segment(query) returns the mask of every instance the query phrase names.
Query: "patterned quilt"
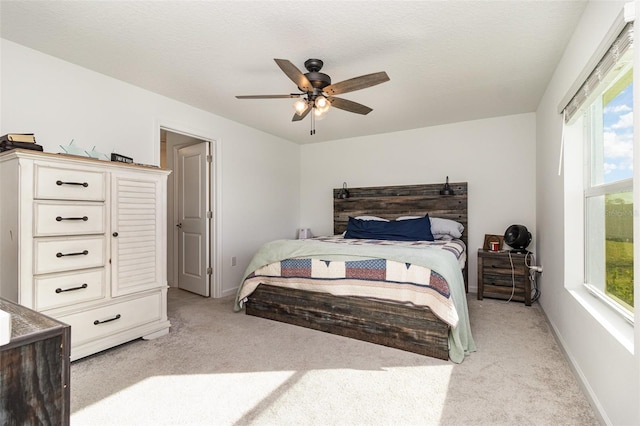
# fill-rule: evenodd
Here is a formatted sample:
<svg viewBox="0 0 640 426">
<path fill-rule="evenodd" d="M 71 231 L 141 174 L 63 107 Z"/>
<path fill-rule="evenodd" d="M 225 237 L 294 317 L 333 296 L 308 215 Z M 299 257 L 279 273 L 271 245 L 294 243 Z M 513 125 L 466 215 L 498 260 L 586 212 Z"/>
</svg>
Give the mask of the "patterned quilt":
<svg viewBox="0 0 640 426">
<path fill-rule="evenodd" d="M 418 248 L 423 247 L 438 248 L 450 252 L 457 258 L 460 265 L 460 269 L 464 268 L 466 261 L 466 248 L 463 242 L 457 239 L 451 240 L 423 241 L 403 241 L 383 240 L 361 239 L 346 239 L 339 235 L 330 236 L 315 237 L 314 240 L 339 244 L 358 245 L 368 245 L 410 247 Z"/>
<path fill-rule="evenodd" d="M 428 307 L 442 320 L 454 328 L 458 323 L 459 319 L 447 280 L 439 273 L 427 267 L 397 258 L 393 259 L 384 258 L 346 259 L 335 258 L 327 255 L 285 258 L 266 264 L 248 273 L 238 295 L 238 300 L 242 301 L 253 292 L 260 283 L 311 291 L 325 292 L 337 296 L 354 296 L 371 298 Z M 436 248 L 451 252 L 458 259 L 458 263 L 463 266 L 466 259 L 464 244 L 460 241 L 408 242 L 344 239 L 340 236 L 314 238 L 314 240 L 325 243 L 354 246 L 399 246 L 398 250 L 403 250 L 407 247 L 418 249 L 425 247 L 422 251 L 427 252 Z"/>
</svg>

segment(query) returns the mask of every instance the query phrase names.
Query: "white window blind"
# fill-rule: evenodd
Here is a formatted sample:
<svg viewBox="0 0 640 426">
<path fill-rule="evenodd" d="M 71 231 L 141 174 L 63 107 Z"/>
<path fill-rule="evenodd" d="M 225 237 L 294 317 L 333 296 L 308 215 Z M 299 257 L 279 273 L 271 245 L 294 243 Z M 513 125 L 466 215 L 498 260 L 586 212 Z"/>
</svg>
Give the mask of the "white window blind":
<svg viewBox="0 0 640 426">
<path fill-rule="evenodd" d="M 616 67 L 625 65 L 633 60 L 630 48 L 633 46 L 634 32 L 633 21 L 626 25 L 599 62 L 576 93 L 565 107 L 563 111 L 564 118 L 566 123 L 570 123 L 573 117 L 584 107 L 588 106 L 596 95 L 602 90 L 601 87 L 610 83 L 606 78 L 610 71 Z"/>
</svg>

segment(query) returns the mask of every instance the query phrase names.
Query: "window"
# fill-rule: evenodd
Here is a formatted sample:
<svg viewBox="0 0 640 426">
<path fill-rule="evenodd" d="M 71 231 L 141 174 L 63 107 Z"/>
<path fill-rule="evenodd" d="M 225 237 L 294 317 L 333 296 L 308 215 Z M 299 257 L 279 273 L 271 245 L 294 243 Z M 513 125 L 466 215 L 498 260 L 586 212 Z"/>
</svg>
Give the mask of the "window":
<svg viewBox="0 0 640 426">
<path fill-rule="evenodd" d="M 565 110 L 565 114 L 570 114 L 568 126 L 580 126 L 581 130 L 573 129 L 570 134 L 581 134 L 584 142 L 582 151 L 584 156 L 583 182 L 584 254 L 584 283 L 588 290 L 633 323 L 634 292 L 633 183 L 633 48 L 632 44 L 633 30 L 630 23 L 624 30 Z"/>
<path fill-rule="evenodd" d="M 589 157 L 585 164 L 585 174 L 587 182 L 585 186 L 585 263 L 586 267 L 585 282 L 590 285 L 590 290 L 632 314 L 634 305 L 633 256 L 633 90 L 632 68 L 630 64 L 622 63 L 610 71 L 611 81 L 587 109 L 585 119 Z"/>
</svg>

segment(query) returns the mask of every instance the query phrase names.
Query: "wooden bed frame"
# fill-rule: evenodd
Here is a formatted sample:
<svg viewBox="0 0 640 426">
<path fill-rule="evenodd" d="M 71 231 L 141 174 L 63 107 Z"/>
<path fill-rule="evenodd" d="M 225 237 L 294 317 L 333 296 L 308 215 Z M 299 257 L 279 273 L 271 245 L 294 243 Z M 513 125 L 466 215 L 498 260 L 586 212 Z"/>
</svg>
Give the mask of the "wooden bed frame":
<svg viewBox="0 0 640 426">
<path fill-rule="evenodd" d="M 284 288 L 262 284 L 249 296 L 245 305 L 247 314 L 301 326 L 442 359 L 448 360 L 448 325 L 435 316 L 430 309 L 354 297 L 334 296 L 322 293 Z M 356 188 L 349 188 L 350 197 L 345 199 L 337 198 L 341 188 L 333 190 L 334 202 L 334 234 L 344 233 L 349 216 L 370 215 L 391 219 L 407 215 L 423 215 L 427 213 L 431 216 L 456 220 L 466 226 L 461 240 L 468 246 L 467 182 L 449 184 L 455 195 L 439 195 L 444 183 L 436 184 Z M 468 285 L 466 261 L 463 273 L 466 290 Z"/>
</svg>

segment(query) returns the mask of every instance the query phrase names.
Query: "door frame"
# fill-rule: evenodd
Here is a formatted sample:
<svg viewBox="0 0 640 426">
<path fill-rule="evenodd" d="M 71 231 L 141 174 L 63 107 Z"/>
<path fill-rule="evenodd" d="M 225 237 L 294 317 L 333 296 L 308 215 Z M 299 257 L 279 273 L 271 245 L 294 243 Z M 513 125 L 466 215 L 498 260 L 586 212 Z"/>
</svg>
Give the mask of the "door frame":
<svg viewBox="0 0 640 426">
<path fill-rule="evenodd" d="M 221 142 L 219 138 L 212 137 L 204 131 L 196 129 L 191 129 L 184 125 L 164 121 L 156 121 L 154 141 L 156 145 L 154 153 L 156 164 L 160 164 L 161 139 L 160 134 L 162 130 L 183 135 L 209 143 L 209 150 L 212 160 L 209 164 L 209 199 L 212 216 L 209 231 L 209 256 L 212 273 L 210 277 L 210 293 L 213 298 L 222 297 L 222 278 L 221 263 L 222 221 L 221 209 L 222 179 Z M 177 259 L 177 247 L 174 243 L 171 255 L 171 261 L 175 263 Z M 173 239 L 174 233 L 170 232 L 166 237 Z M 175 206 L 166 206 L 174 210 Z M 171 228 L 175 227 L 171 223 Z M 169 258 L 169 252 L 166 257 Z M 174 267 L 174 276 L 176 272 Z"/>
</svg>

